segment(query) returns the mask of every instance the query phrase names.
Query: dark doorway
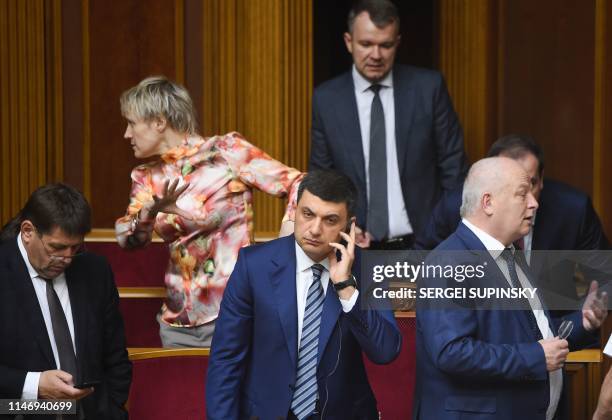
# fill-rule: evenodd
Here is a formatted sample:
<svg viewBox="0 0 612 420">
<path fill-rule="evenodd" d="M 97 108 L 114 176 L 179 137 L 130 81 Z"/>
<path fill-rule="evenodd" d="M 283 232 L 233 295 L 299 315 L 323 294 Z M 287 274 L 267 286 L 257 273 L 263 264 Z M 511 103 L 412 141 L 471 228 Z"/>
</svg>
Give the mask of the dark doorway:
<svg viewBox="0 0 612 420">
<path fill-rule="evenodd" d="M 345 47 L 343 40 L 343 34 L 346 30 L 346 21 L 349 10 L 352 4 L 352 0 L 313 0 L 314 32 L 314 70 L 313 74 L 315 86 L 348 70 L 353 62 Z M 435 20 L 435 0 L 398 0 L 394 2 L 398 8 L 401 24 L 401 42 L 396 59 L 397 63 L 414 65 L 429 68 L 434 68 L 436 64 L 436 48 L 437 42 L 434 38 Z"/>
</svg>

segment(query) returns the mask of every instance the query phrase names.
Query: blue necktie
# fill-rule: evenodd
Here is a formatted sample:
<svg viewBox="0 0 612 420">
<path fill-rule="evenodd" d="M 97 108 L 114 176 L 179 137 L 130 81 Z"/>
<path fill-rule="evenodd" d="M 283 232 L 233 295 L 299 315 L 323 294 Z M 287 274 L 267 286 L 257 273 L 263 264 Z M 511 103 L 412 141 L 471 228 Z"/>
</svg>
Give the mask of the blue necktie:
<svg viewBox="0 0 612 420">
<path fill-rule="evenodd" d="M 312 265 L 313 278 L 312 282 L 308 290 L 298 357 L 297 378 L 291 406 L 292 413 L 300 420 L 306 418 L 312 414 L 316 406 L 318 391 L 316 373 L 317 369 L 318 347 L 318 343 L 320 324 L 324 298 L 323 289 L 320 280 L 324 267 L 319 264 Z"/>
</svg>

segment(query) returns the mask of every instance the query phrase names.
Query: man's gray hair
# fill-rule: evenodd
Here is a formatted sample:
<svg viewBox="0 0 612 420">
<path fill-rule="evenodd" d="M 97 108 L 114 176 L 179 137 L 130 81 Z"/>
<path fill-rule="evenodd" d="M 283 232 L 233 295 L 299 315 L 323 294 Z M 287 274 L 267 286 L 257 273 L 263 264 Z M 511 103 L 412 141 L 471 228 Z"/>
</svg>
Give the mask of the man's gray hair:
<svg viewBox="0 0 612 420">
<path fill-rule="evenodd" d="M 460 214 L 462 218 L 470 217 L 475 214 L 480 204 L 482 196 L 487 192 L 496 192 L 502 190 L 505 186 L 503 180 L 503 173 L 506 168 L 507 164 L 511 159 L 503 157 L 492 157 L 479 160 L 472 165 L 469 171 L 463 186 L 462 202 L 460 210 Z"/>
<path fill-rule="evenodd" d="M 143 80 L 137 85 L 127 90 L 121 95 L 120 102 L 122 115 L 125 117 L 129 116 L 149 122 L 156 118 L 163 117 L 171 128 L 181 133 L 196 134 L 196 121 L 193 103 L 187 90 L 182 86 L 169 80 L 163 76 L 152 76 Z"/>
</svg>

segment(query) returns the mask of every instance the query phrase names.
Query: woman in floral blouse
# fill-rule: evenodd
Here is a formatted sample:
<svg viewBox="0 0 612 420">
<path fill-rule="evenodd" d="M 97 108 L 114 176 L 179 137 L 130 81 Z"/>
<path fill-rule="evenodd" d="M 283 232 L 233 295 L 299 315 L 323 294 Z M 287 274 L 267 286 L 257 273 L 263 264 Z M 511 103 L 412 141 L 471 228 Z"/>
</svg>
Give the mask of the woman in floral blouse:
<svg viewBox="0 0 612 420">
<path fill-rule="evenodd" d="M 164 347 L 185 347 L 209 346 L 223 293 L 228 279 L 233 269 L 240 248 L 250 244 L 253 230 L 252 189 L 256 188 L 279 197 L 289 197 L 289 203 L 295 203 L 301 172 L 276 161 L 235 132 L 224 135 L 204 138 L 195 133 L 195 114 L 190 96 L 184 88 L 162 77 L 149 77 L 121 95 L 121 110 L 128 124 L 124 137 L 130 141 L 136 158 L 144 159 L 154 157 L 159 159 L 137 166 L 132 172 L 132 189 L 126 215 L 117 220 L 115 227 L 119 245 L 125 248 L 142 247 L 150 243 L 153 229 L 169 245 L 170 259 L 165 278 L 167 297 L 159 318 L 161 339 Z M 293 219 L 295 208 L 289 204 L 283 222 Z"/>
</svg>

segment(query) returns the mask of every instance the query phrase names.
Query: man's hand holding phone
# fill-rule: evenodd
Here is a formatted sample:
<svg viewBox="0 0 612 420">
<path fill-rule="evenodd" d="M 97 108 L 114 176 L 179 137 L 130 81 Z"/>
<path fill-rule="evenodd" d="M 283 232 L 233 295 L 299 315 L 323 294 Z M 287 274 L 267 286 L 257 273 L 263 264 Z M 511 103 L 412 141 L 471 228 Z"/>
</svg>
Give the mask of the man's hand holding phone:
<svg viewBox="0 0 612 420">
<path fill-rule="evenodd" d="M 340 232 L 343 241 L 339 242 L 330 242 L 329 244 L 333 249 L 328 257 L 330 266 L 330 279 L 333 284 L 340 283 L 352 278 L 352 267 L 355 256 L 355 222 L 353 219 L 351 222 L 349 233 L 344 232 Z M 349 286 L 337 291 L 340 299 L 349 300 L 355 291 L 355 287 Z M 340 260 L 337 256 L 337 251 L 340 255 Z M 346 244 L 341 243 L 346 241 Z"/>
<path fill-rule="evenodd" d="M 87 396 L 93 392 L 93 388 L 88 387 L 84 389 L 79 389 L 73 386 L 73 379 L 71 374 L 61 370 L 49 370 L 41 373 L 39 381 L 38 394 L 40 398 L 53 399 L 69 399 L 78 400 Z"/>
</svg>

